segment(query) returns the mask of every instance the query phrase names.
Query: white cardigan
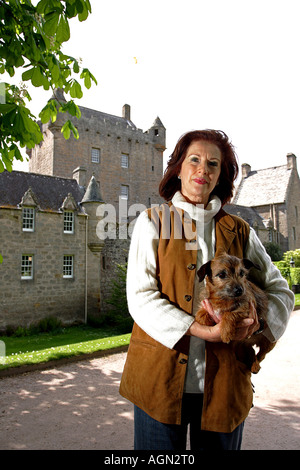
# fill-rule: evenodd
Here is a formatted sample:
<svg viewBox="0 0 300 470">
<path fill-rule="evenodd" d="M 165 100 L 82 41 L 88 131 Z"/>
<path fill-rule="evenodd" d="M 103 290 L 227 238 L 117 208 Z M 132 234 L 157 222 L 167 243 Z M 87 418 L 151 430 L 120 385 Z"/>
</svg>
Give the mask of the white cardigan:
<svg viewBox="0 0 300 470">
<path fill-rule="evenodd" d="M 178 341 L 184 336 L 195 319 L 161 297 L 157 284 L 156 273 L 156 261 L 158 245 L 157 232 L 145 211 L 138 217 L 133 231 L 129 253 L 127 276 L 127 298 L 129 311 L 134 320 L 148 335 L 168 348 L 173 348 Z M 263 284 L 269 299 L 269 306 L 267 314 L 268 329 L 263 333 L 272 341 L 277 341 L 285 331 L 289 318 L 294 306 L 294 295 L 289 289 L 286 281 L 272 262 L 253 229 L 250 229 L 249 241 L 246 250 L 246 257 L 259 265 L 263 269 L 255 274 Z M 215 216 L 221 208 L 221 202 L 218 197 L 214 196 L 204 211 L 201 207 L 188 203 L 178 191 L 171 200 L 174 206 L 184 210 L 196 221 L 204 221 L 204 229 L 202 234 L 197 234 L 200 248 L 197 257 L 197 270 L 205 263 L 214 257 L 215 235 Z M 191 337 L 189 359 L 185 387 L 185 392 L 196 393 L 204 390 L 205 351 L 205 341 L 195 337 Z M 197 299 L 200 286 L 197 276 L 195 276 L 194 294 L 193 298 Z M 193 314 L 195 314 L 198 308 L 197 302 L 193 303 Z"/>
</svg>

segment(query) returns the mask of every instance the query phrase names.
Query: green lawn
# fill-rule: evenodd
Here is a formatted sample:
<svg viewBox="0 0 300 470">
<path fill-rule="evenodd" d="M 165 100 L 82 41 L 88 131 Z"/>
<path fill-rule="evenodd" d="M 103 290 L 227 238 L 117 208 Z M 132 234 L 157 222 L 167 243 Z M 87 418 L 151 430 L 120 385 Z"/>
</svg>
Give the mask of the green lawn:
<svg viewBox="0 0 300 470">
<path fill-rule="evenodd" d="M 4 342 L 5 346 L 5 357 L 0 357 L 0 370 L 23 365 L 33 364 L 41 362 L 46 362 L 57 359 L 84 354 L 91 353 L 96 351 L 109 349 L 129 344 L 130 334 L 119 334 L 114 328 L 94 328 L 86 326 L 78 326 L 61 329 L 59 333 L 41 333 L 31 336 L 15 337 L 11 336 L 9 337 L 1 336 L 0 340 Z"/>
</svg>

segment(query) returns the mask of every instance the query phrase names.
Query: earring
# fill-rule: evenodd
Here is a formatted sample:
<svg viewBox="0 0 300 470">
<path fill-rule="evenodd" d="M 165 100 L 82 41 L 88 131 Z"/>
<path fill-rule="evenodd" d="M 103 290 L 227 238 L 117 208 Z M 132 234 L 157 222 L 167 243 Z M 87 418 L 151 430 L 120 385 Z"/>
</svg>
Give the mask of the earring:
<svg viewBox="0 0 300 470">
<path fill-rule="evenodd" d="M 182 176 L 178 175 L 178 179 L 181 179 L 181 177 Z"/>
</svg>

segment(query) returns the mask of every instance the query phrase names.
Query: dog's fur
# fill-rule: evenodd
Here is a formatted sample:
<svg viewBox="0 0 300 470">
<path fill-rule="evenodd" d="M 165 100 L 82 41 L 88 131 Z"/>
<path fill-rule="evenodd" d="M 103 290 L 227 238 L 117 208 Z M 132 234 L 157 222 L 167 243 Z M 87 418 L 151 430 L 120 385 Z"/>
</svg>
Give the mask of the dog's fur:
<svg viewBox="0 0 300 470">
<path fill-rule="evenodd" d="M 201 301 L 205 298 L 209 300 L 215 313 L 221 320 L 221 338 L 224 343 L 228 343 L 234 339 L 237 322 L 248 317 L 250 309 L 252 303 L 257 313 L 258 318 L 266 321 L 265 317 L 268 301 L 266 294 L 252 282 L 247 279 L 248 271 L 253 267 L 260 270 L 259 266 L 246 259 L 242 260 L 236 257 L 224 254 L 205 264 L 200 268 L 197 274 L 201 283 L 206 276 L 206 284 L 201 293 Z M 243 359 L 247 364 L 253 373 L 257 373 L 260 369 L 260 362 L 264 359 L 266 354 L 276 345 L 272 343 L 262 334 L 254 335 L 249 338 L 242 341 L 234 341 L 234 346 L 239 349 L 239 356 L 242 352 Z M 214 325 L 215 323 L 205 309 L 201 307 L 194 318 L 201 324 L 208 325 Z M 258 346 L 259 350 L 257 355 L 255 354 L 254 345 Z"/>
</svg>

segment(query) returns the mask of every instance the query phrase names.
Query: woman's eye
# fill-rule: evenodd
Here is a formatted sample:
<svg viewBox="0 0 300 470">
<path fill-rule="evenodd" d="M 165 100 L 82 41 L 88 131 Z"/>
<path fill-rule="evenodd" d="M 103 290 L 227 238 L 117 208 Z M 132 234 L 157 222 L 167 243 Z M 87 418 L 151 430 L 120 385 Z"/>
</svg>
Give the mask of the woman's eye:
<svg viewBox="0 0 300 470">
<path fill-rule="evenodd" d="M 191 157 L 191 161 L 194 162 L 198 163 L 199 162 L 199 158 L 197 157 Z"/>
<path fill-rule="evenodd" d="M 210 160 L 209 165 L 213 167 L 218 167 L 218 162 L 216 161 L 211 161 Z"/>
</svg>

